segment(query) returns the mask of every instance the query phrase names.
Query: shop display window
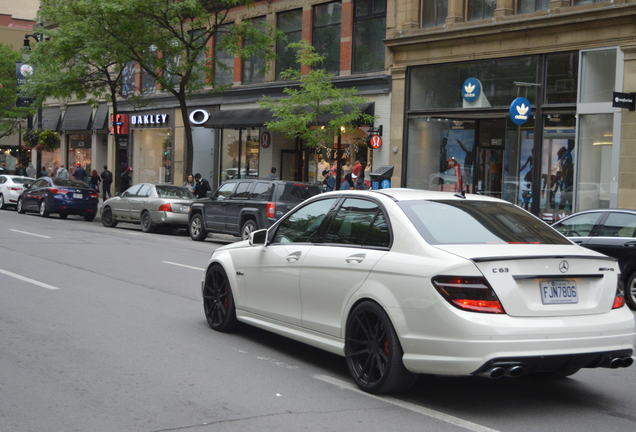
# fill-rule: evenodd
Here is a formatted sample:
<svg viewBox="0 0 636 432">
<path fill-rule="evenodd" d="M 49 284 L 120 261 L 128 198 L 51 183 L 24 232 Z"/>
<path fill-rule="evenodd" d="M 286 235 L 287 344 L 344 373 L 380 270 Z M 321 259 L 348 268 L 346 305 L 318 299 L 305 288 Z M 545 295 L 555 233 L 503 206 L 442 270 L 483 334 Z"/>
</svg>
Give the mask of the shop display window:
<svg viewBox="0 0 636 432">
<path fill-rule="evenodd" d="M 222 135 L 221 158 L 221 181 L 240 178 L 259 178 L 259 157 L 260 153 L 259 138 L 259 128 L 249 128 L 247 129 L 223 129 Z"/>
<path fill-rule="evenodd" d="M 72 174 L 73 169 L 79 164 L 81 166 L 85 169 L 87 173 L 90 173 L 92 164 L 91 139 L 91 135 L 70 135 L 68 139 L 68 167 Z"/>
<path fill-rule="evenodd" d="M 448 4 L 448 0 L 423 0 L 422 5 L 422 27 L 431 27 L 443 25 L 445 24 L 447 16 Z"/>
<path fill-rule="evenodd" d="M 290 68 L 298 70 L 299 66 L 296 60 L 296 51 L 287 47 L 291 43 L 299 42 L 301 38 L 302 24 L 302 9 L 296 9 L 294 10 L 282 12 L 277 14 L 277 30 L 283 33 L 284 37 L 278 40 L 276 46 L 276 80 L 280 79 L 280 73 Z"/>
<path fill-rule="evenodd" d="M 154 128 L 150 129 L 133 129 L 133 183 L 173 183 L 173 159 L 174 155 L 171 130 L 164 128 Z"/>
<path fill-rule="evenodd" d="M 60 148 L 53 151 L 41 151 L 41 166 L 45 167 L 46 171 L 49 176 L 54 176 L 58 168 L 60 167 L 62 158 L 62 153 Z"/>
<path fill-rule="evenodd" d="M 578 211 L 597 208 L 610 208 L 610 187 L 612 176 L 613 124 L 613 114 L 599 114 L 579 115 L 579 136 L 578 181 L 576 185 L 576 202 Z"/>
<path fill-rule="evenodd" d="M 581 78 L 582 84 L 580 89 L 579 102 L 584 103 L 611 102 L 612 93 L 615 89 L 616 63 L 616 49 L 608 49 L 604 50 L 592 50 L 581 53 Z"/>
<path fill-rule="evenodd" d="M 353 72 L 366 72 L 384 70 L 385 49 L 384 42 L 386 30 L 386 0 L 355 0 L 353 38 Z"/>
<path fill-rule="evenodd" d="M 315 5 L 313 11 L 313 45 L 318 53 L 325 57 L 322 65 L 324 69 L 331 73 L 338 74 L 340 70 L 340 50 L 341 28 L 341 3 L 339 1 Z"/>
</svg>

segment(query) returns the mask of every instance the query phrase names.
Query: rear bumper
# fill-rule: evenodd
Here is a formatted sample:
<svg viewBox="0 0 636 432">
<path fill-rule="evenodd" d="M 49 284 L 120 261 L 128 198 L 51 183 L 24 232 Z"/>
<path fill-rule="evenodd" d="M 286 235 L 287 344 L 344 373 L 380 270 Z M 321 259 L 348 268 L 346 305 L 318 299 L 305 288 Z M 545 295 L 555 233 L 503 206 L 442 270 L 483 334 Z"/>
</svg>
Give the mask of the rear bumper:
<svg viewBox="0 0 636 432">
<path fill-rule="evenodd" d="M 59 213 L 61 212 L 67 214 L 74 215 L 97 214 L 98 198 L 92 198 L 87 200 L 77 201 L 59 198 L 50 198 L 47 202 L 50 213 Z"/>
<path fill-rule="evenodd" d="M 158 211 L 151 211 L 151 218 L 154 224 L 161 224 L 188 227 L 189 218 L 188 220 L 189 214 L 187 213 L 181 213 Z"/>
</svg>

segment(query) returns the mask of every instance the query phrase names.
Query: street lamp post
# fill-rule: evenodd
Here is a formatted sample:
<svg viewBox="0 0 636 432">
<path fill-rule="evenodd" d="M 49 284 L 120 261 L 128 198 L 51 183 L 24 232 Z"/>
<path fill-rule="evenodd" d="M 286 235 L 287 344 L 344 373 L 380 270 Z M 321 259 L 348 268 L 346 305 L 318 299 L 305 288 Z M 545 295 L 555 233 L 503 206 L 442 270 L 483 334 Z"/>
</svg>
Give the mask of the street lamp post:
<svg viewBox="0 0 636 432">
<path fill-rule="evenodd" d="M 35 33 L 25 35 L 23 43 L 23 49 L 25 53 L 29 53 L 31 50 L 30 42 L 30 38 L 39 43 L 44 39 L 44 34 L 40 32 L 33 32 Z M 37 113 L 37 130 L 41 131 L 43 126 L 42 119 L 42 104 L 38 102 Z M 36 154 L 36 169 L 38 173 L 40 172 L 41 162 L 41 152 L 38 150 Z M 27 130 L 32 132 L 33 128 L 33 117 L 30 113 L 27 119 Z"/>
</svg>

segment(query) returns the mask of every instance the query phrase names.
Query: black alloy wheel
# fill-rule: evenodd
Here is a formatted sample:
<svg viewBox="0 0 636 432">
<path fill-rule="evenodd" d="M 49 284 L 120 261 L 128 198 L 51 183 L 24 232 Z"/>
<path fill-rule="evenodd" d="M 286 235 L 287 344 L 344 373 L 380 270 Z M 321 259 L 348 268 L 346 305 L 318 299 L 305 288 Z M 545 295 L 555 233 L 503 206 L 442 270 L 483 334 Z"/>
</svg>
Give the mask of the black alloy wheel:
<svg viewBox="0 0 636 432">
<path fill-rule="evenodd" d="M 118 224 L 117 223 L 113 217 L 111 208 L 109 207 L 105 207 L 102 212 L 102 216 L 101 219 L 103 226 L 108 227 L 114 227 Z"/>
<path fill-rule="evenodd" d="M 141 228 L 143 232 L 147 233 L 151 233 L 155 231 L 156 230 L 156 226 L 152 221 L 151 214 L 147 211 L 143 211 L 141 215 Z"/>
<path fill-rule="evenodd" d="M 92 222 L 95 219 L 96 215 L 95 213 L 89 213 L 84 215 L 84 220 L 88 222 Z"/>
<path fill-rule="evenodd" d="M 24 214 L 25 212 L 24 208 L 23 207 L 23 202 L 21 198 L 18 199 L 17 207 L 16 209 L 19 214 Z"/>
<path fill-rule="evenodd" d="M 625 298 L 628 305 L 632 310 L 636 310 L 636 270 L 634 270 L 628 278 L 625 285 Z"/>
<path fill-rule="evenodd" d="M 189 231 L 191 239 L 197 241 L 202 241 L 206 239 L 207 234 L 206 234 L 202 216 L 199 212 L 191 218 L 189 225 Z"/>
<path fill-rule="evenodd" d="M 233 297 L 228 279 L 224 270 L 220 265 L 215 264 L 207 271 L 203 293 L 203 300 L 204 312 L 209 326 L 214 330 L 222 332 L 228 332 L 236 328 L 238 324 Z"/>
<path fill-rule="evenodd" d="M 4 201 L 4 198 L 2 194 L 0 194 L 0 209 L 4 209 L 6 205 Z"/>
<path fill-rule="evenodd" d="M 257 229 L 256 222 L 252 219 L 247 219 L 243 224 L 241 228 L 241 236 L 242 240 L 247 240 L 250 238 L 250 234 Z"/>
<path fill-rule="evenodd" d="M 40 203 L 39 208 L 39 212 L 40 216 L 44 217 L 48 217 L 50 213 L 49 212 L 48 207 L 45 200 L 42 200 Z"/>
<path fill-rule="evenodd" d="M 388 317 L 384 311 L 377 303 L 370 301 L 364 301 L 356 306 L 351 313 L 347 323 L 345 342 L 345 351 L 346 361 L 349 371 L 357 385 L 364 391 L 377 394 L 403 391 L 411 387 L 415 382 L 416 376 L 405 368 L 402 362 L 403 352 L 394 329 Z"/>
</svg>

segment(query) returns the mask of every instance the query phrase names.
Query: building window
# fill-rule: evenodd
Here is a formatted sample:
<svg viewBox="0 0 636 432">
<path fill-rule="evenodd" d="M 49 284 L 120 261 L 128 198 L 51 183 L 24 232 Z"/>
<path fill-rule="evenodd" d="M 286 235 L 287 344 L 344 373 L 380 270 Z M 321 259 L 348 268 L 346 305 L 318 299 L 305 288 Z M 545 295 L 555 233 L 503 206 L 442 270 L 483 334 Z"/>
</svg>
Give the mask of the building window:
<svg viewBox="0 0 636 432">
<path fill-rule="evenodd" d="M 422 9 L 422 27 L 430 27 L 439 26 L 444 24 L 447 17 L 448 4 L 448 0 L 423 0 Z"/>
<path fill-rule="evenodd" d="M 545 104 L 551 104 L 576 103 L 577 93 L 578 59 L 578 52 L 570 52 L 564 53 L 550 54 L 546 56 L 546 73 Z"/>
<path fill-rule="evenodd" d="M 517 0 L 517 13 L 519 14 L 530 13 L 542 10 L 548 9 L 549 0 Z"/>
<path fill-rule="evenodd" d="M 277 30 L 285 36 L 277 41 L 276 52 L 276 80 L 280 79 L 280 73 L 290 68 L 298 70 L 299 66 L 296 62 L 296 54 L 295 50 L 289 49 L 287 45 L 301 41 L 302 17 L 302 9 L 297 9 L 280 13 L 277 16 Z"/>
<path fill-rule="evenodd" d="M 150 94 L 155 93 L 156 85 L 156 81 L 146 70 L 142 68 L 141 73 L 141 90 L 143 94 Z"/>
<path fill-rule="evenodd" d="M 599 3 L 603 2 L 607 2 L 610 0 L 574 0 L 574 4 L 575 6 L 587 4 Z"/>
<path fill-rule="evenodd" d="M 233 81 L 233 74 L 234 56 L 227 48 L 226 44 L 229 43 L 231 35 L 232 24 L 226 24 L 218 27 L 215 37 L 215 60 L 214 85 L 217 86 L 231 85 Z"/>
<path fill-rule="evenodd" d="M 242 77 L 242 82 L 246 84 L 253 83 L 260 83 L 265 81 L 265 59 L 262 53 L 257 53 L 252 56 L 243 60 Z M 254 27 L 258 31 L 264 30 L 266 25 L 265 16 L 256 18 L 250 20 L 250 22 Z M 248 37 L 246 37 L 243 44 L 248 46 L 254 42 Z"/>
<path fill-rule="evenodd" d="M 124 67 L 122 71 L 122 75 L 121 94 L 124 97 L 133 95 L 135 92 L 135 81 L 136 67 L 136 63 L 132 62 L 128 62 Z"/>
<path fill-rule="evenodd" d="M 355 4 L 353 38 L 353 72 L 366 72 L 383 70 L 385 53 L 384 41 L 386 26 L 386 0 L 356 0 Z"/>
<path fill-rule="evenodd" d="M 340 50 L 341 28 L 341 4 L 339 1 L 315 5 L 313 11 L 313 45 L 318 53 L 325 57 L 322 67 L 330 73 L 338 74 L 340 67 Z"/>
<path fill-rule="evenodd" d="M 496 0 L 468 0 L 468 11 L 467 13 L 469 21 L 474 20 L 480 20 L 494 17 L 494 13 L 496 6 Z"/>
</svg>

